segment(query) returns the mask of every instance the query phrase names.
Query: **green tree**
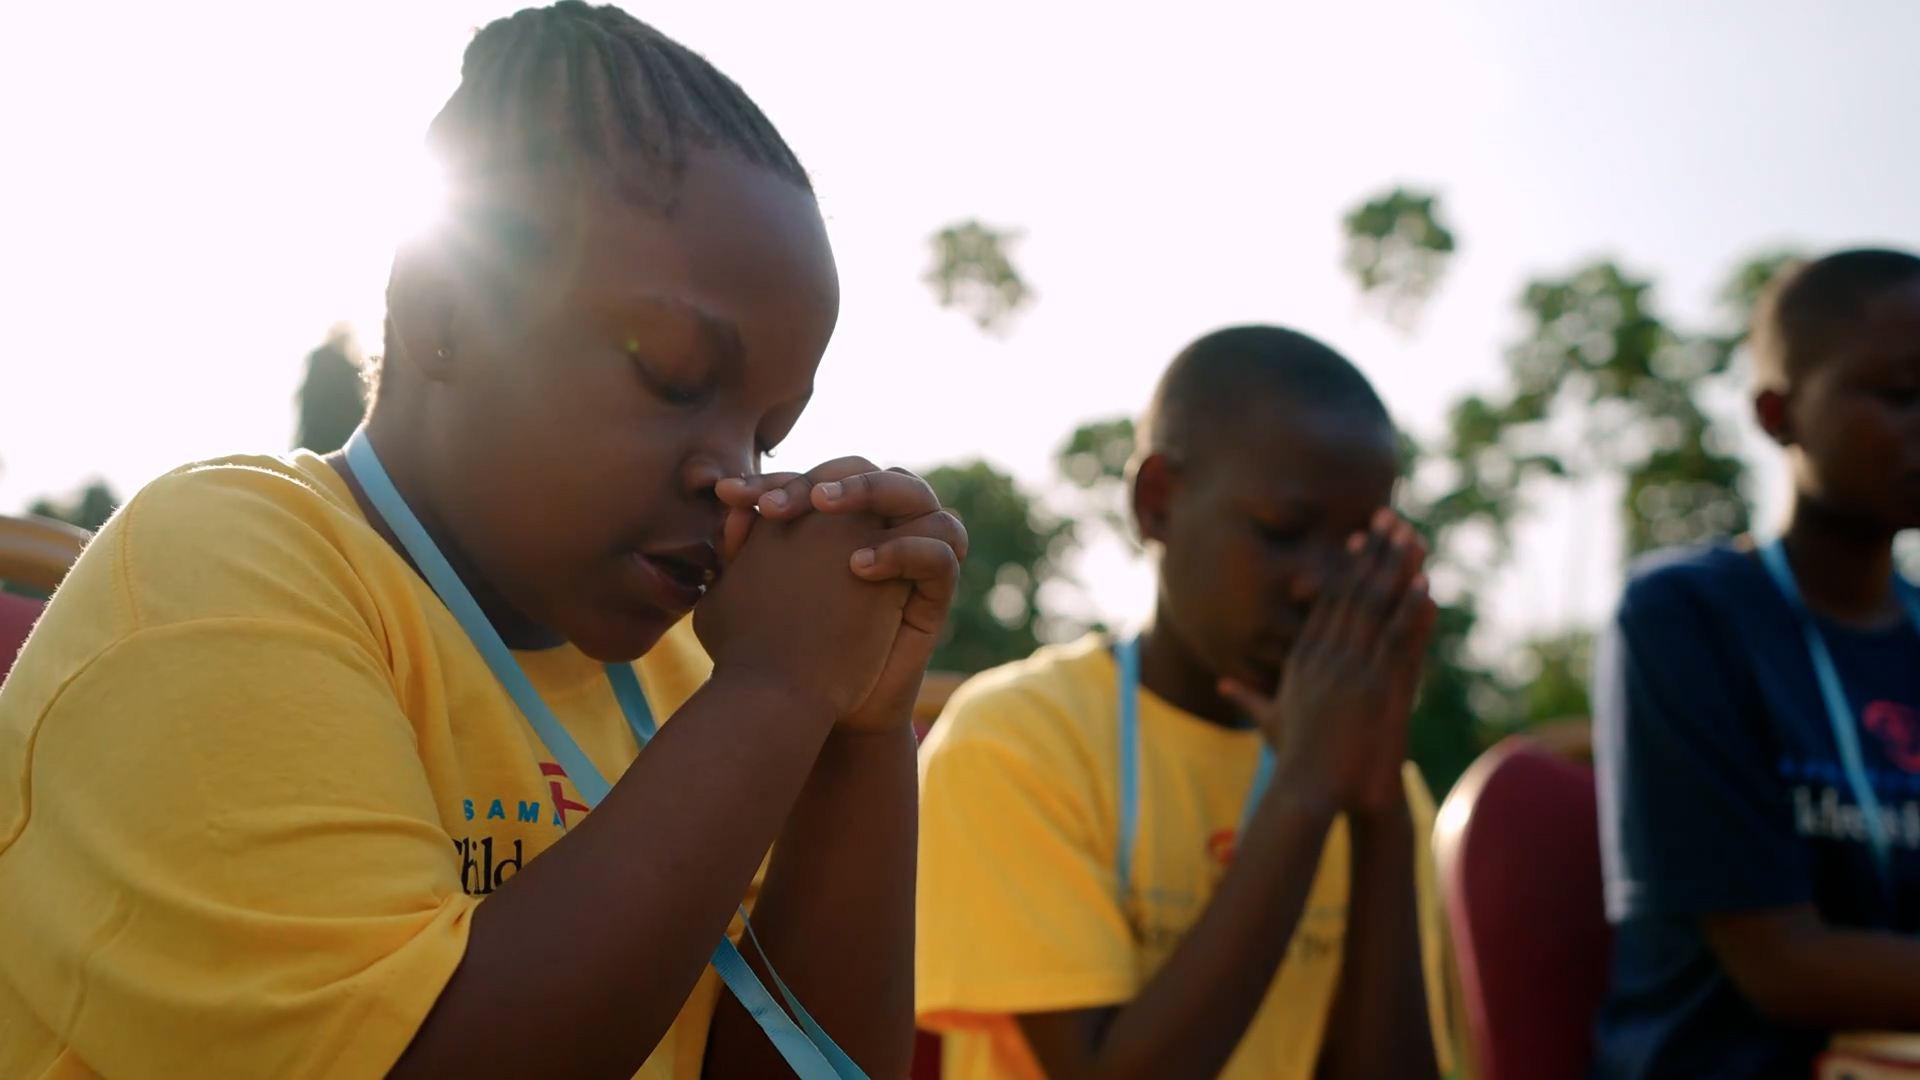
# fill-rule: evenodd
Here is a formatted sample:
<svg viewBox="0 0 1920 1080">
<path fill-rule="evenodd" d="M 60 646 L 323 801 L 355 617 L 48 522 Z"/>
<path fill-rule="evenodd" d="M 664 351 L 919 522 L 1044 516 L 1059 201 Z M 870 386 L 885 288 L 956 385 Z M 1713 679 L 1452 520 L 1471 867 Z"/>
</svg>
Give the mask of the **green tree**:
<svg viewBox="0 0 1920 1080">
<path fill-rule="evenodd" d="M 42 498 L 31 504 L 28 512 L 33 515 L 59 520 L 91 532 L 98 531 L 118 508 L 121 501 L 104 480 L 95 480 L 66 498 Z"/>
<path fill-rule="evenodd" d="M 1343 262 L 1365 296 L 1377 302 L 1389 323 L 1409 331 L 1423 307 L 1440 283 L 1456 246 L 1454 235 L 1439 217 L 1436 194 L 1398 187 L 1353 207 L 1342 220 L 1347 245 Z"/>
<path fill-rule="evenodd" d="M 983 332 L 1002 334 L 1009 329 L 1013 317 L 1032 302 L 1034 294 L 1012 262 L 1011 253 L 1022 234 L 1017 231 L 989 227 L 973 219 L 949 226 L 932 235 L 933 263 L 924 280 L 932 287 L 942 308 L 959 308 L 967 312 Z"/>
<path fill-rule="evenodd" d="M 1456 599 L 1443 610 L 1412 736 L 1416 756 L 1436 790 L 1445 788 L 1488 738 L 1521 724 L 1585 715 L 1592 634 L 1579 630 L 1522 645 L 1498 675 L 1474 661 L 1468 643 L 1477 621 L 1472 599 L 1509 562 L 1512 532 L 1532 485 L 1618 477 L 1622 482 L 1621 529 L 1629 556 L 1660 546 L 1691 542 L 1747 528 L 1746 472 L 1730 434 L 1714 419 L 1703 400 L 1733 364 L 1756 296 L 1790 256 L 1772 252 L 1740 263 L 1719 296 L 1732 329 L 1705 333 L 1680 329 L 1656 309 L 1653 284 L 1604 261 L 1529 283 L 1520 296 L 1524 333 L 1505 355 L 1503 387 L 1495 394 L 1465 397 L 1451 408 L 1445 432 L 1432 448 L 1419 448 L 1404 508 L 1434 546 L 1435 580 L 1450 579 Z M 1363 294 L 1397 290 L 1423 303 L 1454 245 L 1451 233 L 1436 224 L 1437 205 L 1429 196 L 1397 191 L 1364 204 L 1349 215 L 1350 267 Z M 1413 247 L 1438 234 L 1410 274 L 1368 264 L 1351 251 L 1367 253 L 1390 221 L 1413 221 L 1389 229 Z M 1416 288 L 1400 289 L 1395 278 L 1411 277 Z"/>
<path fill-rule="evenodd" d="M 1074 523 L 1053 517 L 1010 476 L 981 461 L 935 468 L 924 476 L 944 504 L 958 515 L 968 529 L 969 547 L 943 641 L 930 663 L 934 669 L 971 673 L 1025 657 L 1041 645 L 1041 590 L 1048 582 L 1059 578 L 1074 545 Z"/>
<path fill-rule="evenodd" d="M 1524 667 L 1520 708 L 1526 717 L 1535 722 L 1549 722 L 1565 719 L 1586 719 L 1590 713 L 1588 691 L 1594 636 L 1590 631 L 1576 630 L 1530 642 L 1521 655 Z"/>
<path fill-rule="evenodd" d="M 326 455 L 341 448 L 364 418 L 367 406 L 367 388 L 365 378 L 365 360 L 350 328 L 344 324 L 337 324 L 329 330 L 324 342 L 307 355 L 303 382 L 297 396 L 298 420 L 295 446 Z"/>
<path fill-rule="evenodd" d="M 1121 417 L 1087 423 L 1077 428 L 1055 455 L 1056 474 L 1077 497 L 1071 517 L 1080 523 L 1097 521 L 1125 543 L 1138 551 L 1126 487 L 1126 470 L 1135 449 L 1135 424 L 1131 418 Z"/>
</svg>

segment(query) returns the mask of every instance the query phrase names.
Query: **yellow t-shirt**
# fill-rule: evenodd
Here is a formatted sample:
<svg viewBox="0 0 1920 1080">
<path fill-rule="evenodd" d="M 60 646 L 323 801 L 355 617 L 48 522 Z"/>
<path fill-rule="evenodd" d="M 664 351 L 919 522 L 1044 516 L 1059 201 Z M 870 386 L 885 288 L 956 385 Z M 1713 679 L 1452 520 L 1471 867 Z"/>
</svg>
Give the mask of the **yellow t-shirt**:
<svg viewBox="0 0 1920 1080">
<path fill-rule="evenodd" d="M 1261 749 L 1257 732 L 1226 729 L 1182 712 L 1143 689 L 1139 701 L 1141 748 L 1140 812 L 1130 895 L 1124 910 L 1115 892 L 1118 827 L 1117 669 L 1104 637 L 1092 636 L 979 676 L 959 689 L 922 749 L 916 995 L 920 1024 L 943 1033 L 946 1080 L 1039 1076 L 1013 1015 L 1113 1005 L 1133 999 L 1199 918 L 1228 866 Z M 1257 1014 L 1222 1074 L 1227 1079 L 1311 1077 L 1339 977 L 1350 878 L 1345 823 L 1337 819 L 1328 837 L 1309 899 L 1285 960 Z M 1409 765 L 1404 775 L 1418 838 L 1418 902 L 1432 1031 L 1443 1069 L 1450 1061 L 1444 1025 L 1442 924 L 1427 838 L 1435 809 L 1418 772 Z"/>
<path fill-rule="evenodd" d="M 73 569 L 0 692 L 0 1078 L 382 1077 L 403 1051 L 462 957 L 473 908 L 581 820 L 581 799 L 438 598 L 364 520 L 341 479 L 317 456 L 238 458 L 180 470 L 149 485 L 102 531 Z M 620 775 L 638 751 L 600 665 L 569 647 L 518 656 L 543 698 L 607 777 Z M 685 622 L 636 665 L 650 703 L 663 719 L 702 685 L 710 665 Z M 650 1080 L 696 1077 L 718 983 L 710 970 L 639 1075 Z"/>
</svg>

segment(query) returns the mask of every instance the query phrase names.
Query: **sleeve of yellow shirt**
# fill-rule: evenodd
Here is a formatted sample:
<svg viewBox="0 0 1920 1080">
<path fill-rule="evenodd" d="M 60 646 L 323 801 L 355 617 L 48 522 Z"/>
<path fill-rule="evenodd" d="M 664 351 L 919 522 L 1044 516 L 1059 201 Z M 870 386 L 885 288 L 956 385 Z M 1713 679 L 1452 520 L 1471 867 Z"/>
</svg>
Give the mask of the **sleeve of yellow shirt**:
<svg viewBox="0 0 1920 1080">
<path fill-rule="evenodd" d="M 1108 840 L 1103 851 L 1091 779 L 1065 755 L 1044 754 L 1039 740 L 1018 738 L 1018 732 L 1057 727 L 1045 713 L 1051 704 L 1018 690 L 998 690 L 963 699 L 935 731 L 923 757 L 917 944 L 917 1007 L 924 1023 L 942 1027 L 942 1014 L 1012 1014 L 1098 1006 L 1130 1000 L 1139 988 L 1134 943 L 1116 897 Z"/>
<path fill-rule="evenodd" d="M 0 919 L 0 953 L 17 992 L 95 1072 L 119 1080 L 186 1076 L 379 1077 L 396 1061 L 462 957 L 473 900 L 463 895 L 452 846 L 431 798 L 414 736 L 370 643 L 294 622 L 229 617 L 158 626 L 125 636 L 76 673 L 41 715 L 30 757 L 30 818 L 0 862 L 0 873 L 33 887 L 8 891 L 20 901 Z"/>
</svg>

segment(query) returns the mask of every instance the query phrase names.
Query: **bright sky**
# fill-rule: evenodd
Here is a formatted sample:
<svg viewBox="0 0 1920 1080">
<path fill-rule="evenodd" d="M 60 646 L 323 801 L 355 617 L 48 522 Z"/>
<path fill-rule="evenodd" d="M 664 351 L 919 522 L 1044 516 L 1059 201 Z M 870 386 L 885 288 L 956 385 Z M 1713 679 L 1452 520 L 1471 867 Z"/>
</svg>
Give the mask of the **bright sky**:
<svg viewBox="0 0 1920 1080">
<path fill-rule="evenodd" d="M 779 459 L 794 468 L 844 451 L 916 466 L 983 455 L 1037 484 L 1049 479 L 1051 451 L 1079 421 L 1138 409 L 1160 367 L 1187 340 L 1226 321 L 1281 320 L 1323 337 L 1357 359 L 1404 422 L 1431 433 L 1453 397 L 1494 377 L 1523 279 L 1607 254 L 1659 279 L 1667 310 L 1696 320 L 1732 260 L 1759 247 L 1877 242 L 1920 247 L 1918 80 L 1911 73 L 1920 9 L 1912 0 L 1465 2 L 1115 4 L 980 0 L 967 3 L 635 1 L 631 9 L 708 55 L 756 96 L 814 173 L 841 265 L 845 304 L 815 404 Z M 425 124 L 453 85 L 468 30 L 512 8 L 491 0 L 352 0 L 160 4 L 111 0 L 86 6 L 19 5 L 0 44 L 0 322 L 10 339 L 0 366 L 0 510 L 104 476 L 122 493 L 196 458 L 288 446 L 303 355 L 337 319 L 376 329 L 391 242 L 417 211 L 416 153 Z M 1398 181 L 1438 188 L 1464 248 L 1416 336 L 1399 337 L 1364 314 L 1339 267 L 1339 215 L 1359 198 Z M 1617 581 L 1610 493 L 1544 497 L 1522 561 L 1491 601 L 1504 625 L 1535 628 L 1598 615 Z M 1039 300 L 1004 341 L 982 337 L 962 315 L 939 311 L 922 282 L 931 231 L 967 215 L 1027 231 L 1019 258 Z M 1148 571 L 1105 546 L 1079 569 L 1108 615 L 1137 616 L 1150 600 Z"/>
</svg>

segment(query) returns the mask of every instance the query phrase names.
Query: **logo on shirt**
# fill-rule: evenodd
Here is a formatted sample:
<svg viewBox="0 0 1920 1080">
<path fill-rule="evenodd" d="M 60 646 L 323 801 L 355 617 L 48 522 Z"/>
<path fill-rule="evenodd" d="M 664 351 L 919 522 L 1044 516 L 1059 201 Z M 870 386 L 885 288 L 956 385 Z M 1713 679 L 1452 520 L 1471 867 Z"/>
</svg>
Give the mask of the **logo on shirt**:
<svg viewBox="0 0 1920 1080">
<path fill-rule="evenodd" d="M 1808 785 L 1797 785 L 1792 790 L 1796 833 L 1806 838 L 1862 843 L 1869 839 L 1866 814 L 1860 805 L 1842 799 L 1840 791 L 1830 785 L 1816 790 Z M 1920 851 L 1920 802 L 1907 802 L 1881 806 L 1880 813 L 1884 834 L 1892 846 Z"/>
<path fill-rule="evenodd" d="M 477 841 L 470 838 L 453 840 L 453 845 L 462 862 L 461 879 L 463 890 L 467 895 L 487 895 L 502 885 L 521 869 L 523 862 L 523 841 L 517 838 L 512 842 L 510 855 L 503 841 L 496 850 L 495 837 L 488 836 Z"/>
<path fill-rule="evenodd" d="M 1205 846 L 1208 857 L 1217 866 L 1223 869 L 1231 865 L 1237 852 L 1238 829 L 1227 828 L 1215 831 L 1207 839 Z"/>
<path fill-rule="evenodd" d="M 1909 773 L 1920 772 L 1920 716 L 1911 708 L 1903 704 L 1886 700 L 1878 700 L 1869 704 L 1863 714 L 1863 726 L 1879 738 L 1889 761 Z"/>
<path fill-rule="evenodd" d="M 550 778 L 549 782 L 554 808 L 554 823 L 564 829 L 569 823 L 567 816 L 569 810 L 584 814 L 590 809 L 583 804 L 566 798 L 561 781 L 567 778 L 565 771 L 559 764 L 551 762 L 540 762 L 540 768 L 542 775 Z"/>
<path fill-rule="evenodd" d="M 536 799 L 498 798 L 461 799 L 461 816 L 468 822 L 479 822 L 483 828 L 495 821 L 500 829 L 511 830 L 518 826 L 547 826 L 564 830 L 589 808 L 568 796 L 562 782 L 567 779 L 564 769 L 555 763 L 541 762 L 541 774 L 548 779 L 551 803 Z M 491 893 L 520 871 L 527 856 L 524 838 L 489 835 L 452 839 L 452 844 L 461 864 L 461 882 L 465 894 L 483 896 Z"/>
</svg>

